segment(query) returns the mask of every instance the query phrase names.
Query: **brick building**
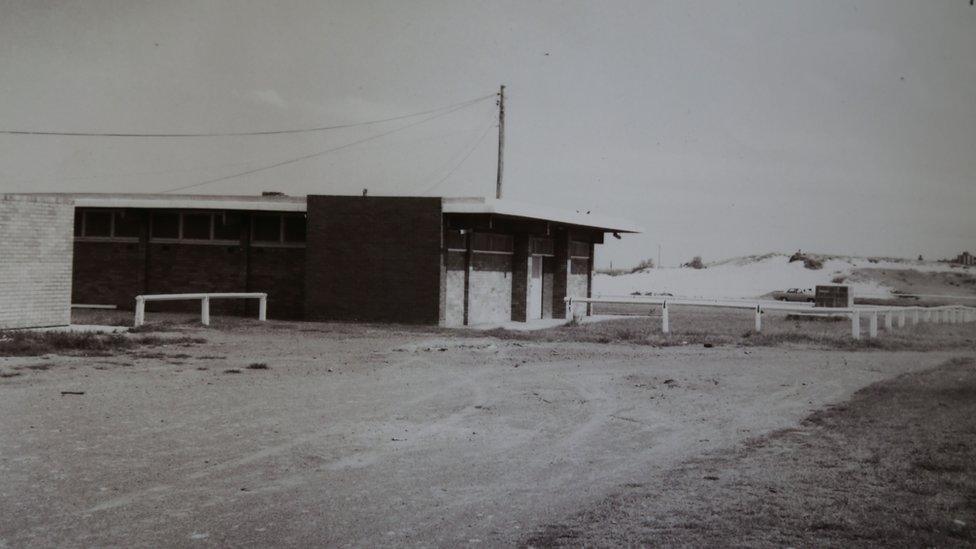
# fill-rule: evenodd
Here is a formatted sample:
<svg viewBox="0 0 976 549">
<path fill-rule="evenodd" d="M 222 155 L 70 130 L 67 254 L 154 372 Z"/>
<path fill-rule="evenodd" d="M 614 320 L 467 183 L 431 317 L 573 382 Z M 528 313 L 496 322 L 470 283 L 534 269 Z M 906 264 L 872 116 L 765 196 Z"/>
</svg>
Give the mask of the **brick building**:
<svg viewBox="0 0 976 549">
<path fill-rule="evenodd" d="M 579 213 L 542 208 L 511 201 L 475 198 L 377 197 L 311 195 L 307 197 L 186 196 L 125 194 L 78 194 L 56 196 L 74 203 L 72 302 L 132 308 L 136 295 L 150 293 L 228 292 L 268 292 L 268 313 L 271 318 L 395 322 L 453 326 L 538 318 L 565 318 L 564 297 L 590 295 L 594 246 L 603 242 L 604 234 L 638 232 L 631 224 Z M 256 304 L 238 300 L 214 300 L 214 313 L 249 314 Z M 149 310 L 197 310 L 197 303 L 154 302 Z"/>
</svg>

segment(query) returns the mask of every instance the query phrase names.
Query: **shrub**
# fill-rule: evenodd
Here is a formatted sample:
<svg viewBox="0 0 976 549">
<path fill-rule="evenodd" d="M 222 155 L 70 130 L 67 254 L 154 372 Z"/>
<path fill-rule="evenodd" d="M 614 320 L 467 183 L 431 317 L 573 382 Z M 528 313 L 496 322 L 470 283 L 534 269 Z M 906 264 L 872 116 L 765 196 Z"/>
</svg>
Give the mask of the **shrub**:
<svg viewBox="0 0 976 549">
<path fill-rule="evenodd" d="M 701 269 L 706 268 L 702 260 L 701 256 L 694 256 L 692 260 L 682 265 L 683 267 L 687 267 L 695 269 Z"/>
<path fill-rule="evenodd" d="M 807 257 L 804 261 L 804 267 L 808 269 L 814 270 L 818 270 L 823 267 L 823 263 L 818 259 L 811 257 Z"/>
<path fill-rule="evenodd" d="M 653 259 L 648 258 L 641 261 L 629 272 L 634 273 L 647 269 L 651 269 L 655 267 L 655 263 L 654 263 Z"/>
</svg>

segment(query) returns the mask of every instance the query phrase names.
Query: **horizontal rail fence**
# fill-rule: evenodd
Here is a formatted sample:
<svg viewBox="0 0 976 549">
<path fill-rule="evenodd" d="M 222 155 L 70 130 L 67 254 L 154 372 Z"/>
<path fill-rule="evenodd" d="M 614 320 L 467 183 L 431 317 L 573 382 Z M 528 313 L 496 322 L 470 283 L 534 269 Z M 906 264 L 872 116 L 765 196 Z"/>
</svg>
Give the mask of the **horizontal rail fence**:
<svg viewBox="0 0 976 549">
<path fill-rule="evenodd" d="M 235 298 L 248 299 L 259 299 L 259 305 L 258 320 L 266 321 L 267 311 L 267 293 L 198 293 L 176 294 L 160 294 L 140 295 L 135 298 L 136 302 L 134 326 L 138 327 L 143 325 L 145 321 L 145 302 L 157 301 L 201 300 L 201 324 L 210 325 L 210 299 L 219 299 Z"/>
<path fill-rule="evenodd" d="M 962 305 L 951 305 L 927 307 L 915 306 L 896 307 L 884 306 L 862 306 L 846 308 L 815 307 L 810 303 L 787 303 L 764 300 L 733 300 L 662 297 L 598 297 L 594 298 L 568 297 L 564 299 L 567 307 L 567 316 L 577 321 L 586 316 L 591 304 L 623 304 L 661 306 L 661 333 L 670 334 L 670 308 L 677 305 L 754 310 L 755 332 L 762 332 L 762 316 L 764 311 L 787 311 L 797 315 L 847 317 L 851 323 L 851 338 L 861 339 L 861 316 L 866 317 L 868 322 L 868 337 L 877 338 L 879 317 L 883 317 L 885 331 L 892 331 L 896 323 L 899 328 L 905 327 L 910 316 L 912 325 L 916 325 L 920 322 L 943 323 L 971 322 L 976 320 L 976 308 Z"/>
</svg>

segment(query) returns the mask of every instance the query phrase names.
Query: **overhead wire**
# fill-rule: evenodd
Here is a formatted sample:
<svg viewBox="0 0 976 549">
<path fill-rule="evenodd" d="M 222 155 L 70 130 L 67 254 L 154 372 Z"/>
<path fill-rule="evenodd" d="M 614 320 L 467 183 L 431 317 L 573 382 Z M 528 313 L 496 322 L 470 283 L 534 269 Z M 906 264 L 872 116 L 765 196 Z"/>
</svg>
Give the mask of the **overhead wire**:
<svg viewBox="0 0 976 549">
<path fill-rule="evenodd" d="M 338 146 L 259 167 L 223 176 L 160 191 L 162 193 L 167 193 L 185 190 L 211 184 L 257 173 L 283 166 L 319 157 L 393 134 L 447 115 L 472 105 L 477 102 L 468 101 L 457 105 L 449 110 L 435 114 L 414 122 L 371 136 Z M 478 101 L 485 100 L 482 97 Z"/>
<path fill-rule="evenodd" d="M 81 132 L 13 129 L 14 130 L 0 130 L 0 135 L 22 135 L 45 136 L 78 137 L 135 138 L 193 138 L 254 136 L 309 133 L 373 125 L 407 119 L 471 105 L 496 96 L 496 92 L 484 96 L 453 104 L 423 111 L 386 118 L 353 123 L 331 125 L 306 128 L 235 132 L 195 132 L 173 133 L 138 133 L 116 132 Z"/>
<path fill-rule="evenodd" d="M 432 191 L 443 183 L 460 168 L 477 149 L 481 144 L 492 128 L 496 128 L 498 124 L 490 123 L 468 151 L 453 167 L 451 170 L 440 179 L 420 193 L 419 193 L 421 197 Z"/>
</svg>

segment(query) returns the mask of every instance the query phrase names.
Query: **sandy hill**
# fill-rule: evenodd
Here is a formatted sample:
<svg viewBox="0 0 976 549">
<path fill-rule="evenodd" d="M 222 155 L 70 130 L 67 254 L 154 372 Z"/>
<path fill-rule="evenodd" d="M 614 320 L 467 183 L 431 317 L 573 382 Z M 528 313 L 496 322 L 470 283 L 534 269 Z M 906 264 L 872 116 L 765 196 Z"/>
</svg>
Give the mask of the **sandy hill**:
<svg viewBox="0 0 976 549">
<path fill-rule="evenodd" d="M 842 283 L 852 285 L 857 297 L 889 297 L 894 293 L 976 295 L 976 269 L 932 261 L 919 261 L 896 258 L 875 258 L 814 254 L 807 255 L 823 264 L 819 269 L 808 268 L 803 261 L 790 262 L 790 255 L 781 253 L 766 254 L 733 258 L 707 264 L 705 269 L 679 268 L 655 268 L 616 276 L 597 274 L 593 278 L 594 295 L 629 295 L 633 293 L 668 293 L 682 297 L 731 298 L 750 298 L 762 296 L 773 291 L 791 288 L 813 288 L 819 284 Z"/>
</svg>

